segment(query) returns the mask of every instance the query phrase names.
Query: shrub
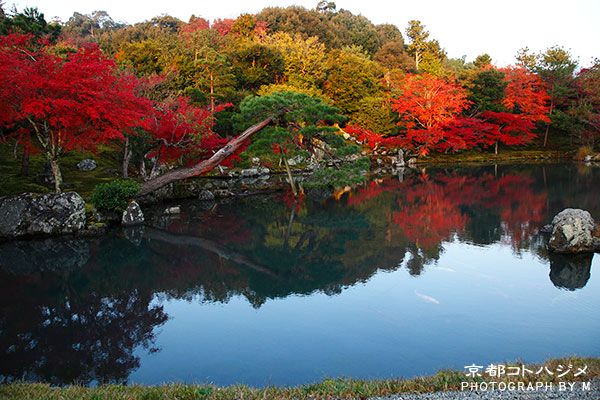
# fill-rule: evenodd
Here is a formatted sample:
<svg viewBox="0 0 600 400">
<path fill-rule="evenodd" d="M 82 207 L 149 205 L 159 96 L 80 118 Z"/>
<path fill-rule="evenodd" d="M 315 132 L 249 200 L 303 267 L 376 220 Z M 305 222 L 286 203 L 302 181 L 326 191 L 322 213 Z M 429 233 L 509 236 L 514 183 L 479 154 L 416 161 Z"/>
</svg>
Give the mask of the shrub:
<svg viewBox="0 0 600 400">
<path fill-rule="evenodd" d="M 593 155 L 593 148 L 589 146 L 582 146 L 578 148 L 577 152 L 574 157 L 575 160 L 584 160 L 586 156 L 591 155 Z"/>
<path fill-rule="evenodd" d="M 127 206 L 140 189 L 140 185 L 135 180 L 115 180 L 110 182 L 97 185 L 94 190 L 91 199 L 97 209 L 103 211 L 115 211 L 120 212 L 124 211 Z"/>
</svg>

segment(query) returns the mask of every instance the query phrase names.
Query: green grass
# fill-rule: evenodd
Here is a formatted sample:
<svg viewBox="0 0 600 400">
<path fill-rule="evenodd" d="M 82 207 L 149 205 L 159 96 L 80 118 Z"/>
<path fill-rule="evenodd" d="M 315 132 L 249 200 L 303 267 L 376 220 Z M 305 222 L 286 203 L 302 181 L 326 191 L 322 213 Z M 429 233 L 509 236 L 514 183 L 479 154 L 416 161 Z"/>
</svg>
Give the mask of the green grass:
<svg viewBox="0 0 600 400">
<path fill-rule="evenodd" d="M 555 373 L 551 375 L 545 371 L 537 375 L 533 374 L 498 378 L 487 377 L 467 377 L 464 371 L 445 370 L 431 376 L 408 379 L 327 379 L 318 383 L 292 387 L 277 387 L 255 388 L 239 385 L 222 388 L 211 384 L 201 385 L 169 384 L 160 386 L 124 385 L 107 385 L 91 388 L 76 385 L 62 388 L 52 387 L 46 384 L 26 383 L 7 383 L 0 386 L 0 399 L 58 399 L 62 400 L 77 399 L 119 399 L 126 400 L 141 399 L 207 399 L 214 400 L 241 399 L 249 400 L 270 399 L 309 399 L 366 398 L 404 393 L 426 393 L 439 391 L 460 390 L 462 382 L 522 382 L 526 385 L 531 382 L 557 382 L 589 381 L 600 378 L 600 358 L 581 358 L 571 357 L 562 359 L 552 359 L 541 365 L 526 364 L 527 369 L 536 371 L 545 365 L 550 371 L 556 371 L 559 365 L 564 366 L 563 371 L 570 366 L 573 373 L 579 368 L 588 367 L 586 374 L 574 378 L 571 374 L 561 378 Z M 523 363 L 502 363 L 507 366 L 523 366 Z"/>
<path fill-rule="evenodd" d="M 420 162 L 431 164 L 432 163 L 436 164 L 479 163 L 484 163 L 524 161 L 530 162 L 554 160 L 568 160 L 572 159 L 574 153 L 560 150 L 527 150 L 501 149 L 497 155 L 492 152 L 488 151 L 483 152 L 474 150 L 466 151 L 459 154 L 447 154 L 432 152 L 429 157 L 417 160 Z"/>
</svg>

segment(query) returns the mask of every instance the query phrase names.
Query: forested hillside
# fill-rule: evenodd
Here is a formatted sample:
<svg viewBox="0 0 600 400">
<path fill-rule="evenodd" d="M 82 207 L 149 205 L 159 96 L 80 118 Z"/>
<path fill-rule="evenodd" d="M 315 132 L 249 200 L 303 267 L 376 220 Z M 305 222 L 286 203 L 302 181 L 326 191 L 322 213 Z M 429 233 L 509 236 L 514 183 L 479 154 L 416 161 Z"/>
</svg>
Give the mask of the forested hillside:
<svg viewBox="0 0 600 400">
<path fill-rule="evenodd" d="M 311 121 L 312 126 L 327 126 L 354 137 L 366 148 L 402 148 L 410 154 L 425 157 L 436 151 L 454 153 L 472 149 L 497 153 L 499 148 L 520 145 L 567 150 L 583 147 L 582 153 L 593 152 L 600 134 L 600 61 L 590 68 L 580 69 L 568 51 L 557 46 L 535 55 L 525 47 L 516 56 L 514 67 L 497 68 L 486 53 L 473 60 L 448 58 L 444 50 L 444 38 L 431 38 L 424 23 L 413 19 L 406 28 L 387 24 L 375 25 L 365 17 L 337 7 L 333 2 L 320 1 L 313 10 L 300 7 L 269 7 L 254 15 L 242 14 L 236 19 L 207 20 L 193 15 L 186 22 L 165 14 L 135 25 L 116 22 L 104 11 L 74 15 L 67 21 L 51 24 L 35 9 L 0 13 L 0 77 L 3 81 L 0 98 L 2 136 L 23 150 L 23 157 L 40 152 L 54 165 L 65 151 L 91 149 L 105 143 L 122 147 L 124 177 L 133 162 L 137 165 L 150 158 L 184 164 L 206 158 L 251 124 L 240 107 L 251 96 L 267 97 L 284 92 L 303 94 L 340 113 L 333 121 Z M 290 120 L 285 127 L 297 150 L 307 150 L 299 131 L 308 121 Z M 279 112 L 310 108 L 309 101 L 281 105 Z M 318 134 L 310 139 L 334 143 Z"/>
</svg>

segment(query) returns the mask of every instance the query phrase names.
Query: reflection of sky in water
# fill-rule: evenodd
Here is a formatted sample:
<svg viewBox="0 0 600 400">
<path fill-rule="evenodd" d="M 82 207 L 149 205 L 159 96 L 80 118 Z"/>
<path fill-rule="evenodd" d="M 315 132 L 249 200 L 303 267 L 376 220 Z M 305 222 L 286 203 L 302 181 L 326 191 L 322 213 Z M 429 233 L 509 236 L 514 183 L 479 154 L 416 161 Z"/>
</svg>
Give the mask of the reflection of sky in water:
<svg viewBox="0 0 600 400">
<path fill-rule="evenodd" d="M 600 281 L 591 278 L 585 288 L 574 291 L 559 290 L 549 281 L 549 264 L 525 251 L 517 258 L 510 247 L 498 244 L 483 247 L 455 242 L 443 244 L 445 249 L 436 265 L 427 265 L 420 277 L 411 277 L 404 268 L 391 272 L 379 272 L 366 283 L 353 286 L 333 297 L 320 293 L 309 296 L 292 296 L 282 299 L 269 300 L 258 309 L 253 308 L 244 297 L 236 296 L 227 304 L 200 304 L 196 301 L 168 301 L 163 304 L 170 319 L 162 328 L 155 344 L 163 350 L 150 356 L 141 351 L 142 366 L 130 376 L 132 382 L 154 383 L 175 380 L 229 384 L 240 382 L 257 385 L 307 383 L 324 377 L 347 376 L 375 377 L 410 376 L 434 372 L 441 368 L 523 359 L 527 362 L 539 362 L 549 357 L 557 357 L 572 354 L 600 356 L 600 319 L 596 307 L 600 302 Z M 592 271 L 600 268 L 600 256 L 593 259 Z"/>
</svg>

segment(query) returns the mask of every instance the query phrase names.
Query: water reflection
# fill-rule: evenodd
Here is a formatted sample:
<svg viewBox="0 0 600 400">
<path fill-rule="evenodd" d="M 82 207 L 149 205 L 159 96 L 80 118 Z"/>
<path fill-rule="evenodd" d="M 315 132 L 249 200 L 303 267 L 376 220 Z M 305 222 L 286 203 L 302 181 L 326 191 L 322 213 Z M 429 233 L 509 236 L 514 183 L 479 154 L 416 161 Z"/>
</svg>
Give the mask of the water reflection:
<svg viewBox="0 0 600 400">
<path fill-rule="evenodd" d="M 551 253 L 549 256 L 550 260 L 550 278 L 553 284 L 558 288 L 563 288 L 572 291 L 585 287 L 590 278 L 590 273 L 593 256 L 593 253 L 587 253 L 567 256 L 565 255 Z"/>
<path fill-rule="evenodd" d="M 1 270 L 2 288 L 0 296 L 1 311 L 0 324 L 0 375 L 9 379 L 21 379 L 46 382 L 59 385 L 77 382 L 84 384 L 110 382 L 115 383 L 126 382 L 131 371 L 139 367 L 139 358 L 132 353 L 140 346 L 154 352 L 152 345 L 155 328 L 168 320 L 161 306 L 149 306 L 153 296 L 150 291 L 130 290 L 113 290 L 103 282 L 96 272 L 89 270 L 74 271 L 66 269 L 58 271 L 30 273 L 21 277 Z"/>
<path fill-rule="evenodd" d="M 549 255 L 539 228 L 566 206 L 583 207 L 600 216 L 595 199 L 600 197 L 597 171 L 580 175 L 570 166 L 528 167 L 500 167 L 495 168 L 439 169 L 405 173 L 401 179 L 377 180 L 353 191 L 312 190 L 298 200 L 289 194 L 206 205 L 202 202 L 182 203 L 182 215 L 162 215 L 159 210 L 147 219 L 153 227 L 129 229 L 100 238 L 84 239 L 57 238 L 40 241 L 3 243 L 0 248 L 0 375 L 9 379 L 43 380 L 54 384 L 112 382 L 127 382 L 130 373 L 141 365 L 137 348 L 149 352 L 161 350 L 153 346 L 157 329 L 168 320 L 160 301 L 175 300 L 227 303 L 235 296 L 243 296 L 257 310 L 269 299 L 317 293 L 335 295 L 356 284 L 369 281 L 378 271 L 392 271 L 402 268 L 416 278 L 438 262 L 448 242 L 461 242 L 482 247 L 494 244 L 509 246 L 517 258 L 527 251 L 548 263 L 551 280 L 557 288 L 572 290 L 583 288 L 590 278 L 591 255 L 574 258 Z"/>
</svg>

